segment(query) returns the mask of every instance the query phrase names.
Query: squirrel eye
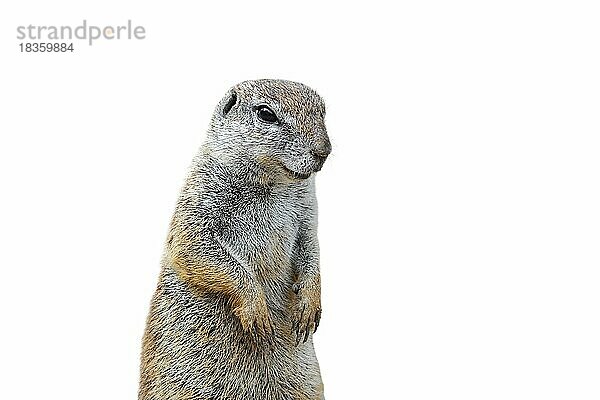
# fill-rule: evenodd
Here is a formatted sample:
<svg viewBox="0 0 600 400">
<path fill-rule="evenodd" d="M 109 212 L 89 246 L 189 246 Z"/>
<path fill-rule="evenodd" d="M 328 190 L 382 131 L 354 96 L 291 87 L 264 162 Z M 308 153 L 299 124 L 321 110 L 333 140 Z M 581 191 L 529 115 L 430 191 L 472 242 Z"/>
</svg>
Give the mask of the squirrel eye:
<svg viewBox="0 0 600 400">
<path fill-rule="evenodd" d="M 257 107 L 257 115 L 259 119 L 270 124 L 278 122 L 278 119 L 276 115 L 268 106 L 264 105 Z"/>
</svg>

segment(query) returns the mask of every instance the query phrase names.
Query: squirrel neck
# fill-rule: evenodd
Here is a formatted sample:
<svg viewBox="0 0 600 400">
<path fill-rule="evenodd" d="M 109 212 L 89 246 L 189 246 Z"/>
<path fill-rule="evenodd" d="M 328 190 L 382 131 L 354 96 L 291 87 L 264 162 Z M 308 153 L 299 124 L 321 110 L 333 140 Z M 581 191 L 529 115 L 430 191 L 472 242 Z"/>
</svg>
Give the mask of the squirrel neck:
<svg viewBox="0 0 600 400">
<path fill-rule="evenodd" d="M 211 146 L 211 143 L 205 143 L 201 148 L 199 154 L 194 163 L 194 170 L 203 174 L 209 174 L 212 179 L 228 186 L 243 187 L 252 187 L 258 189 L 268 189 L 276 185 L 268 171 L 262 166 L 247 152 L 233 152 L 228 148 L 223 148 Z"/>
</svg>

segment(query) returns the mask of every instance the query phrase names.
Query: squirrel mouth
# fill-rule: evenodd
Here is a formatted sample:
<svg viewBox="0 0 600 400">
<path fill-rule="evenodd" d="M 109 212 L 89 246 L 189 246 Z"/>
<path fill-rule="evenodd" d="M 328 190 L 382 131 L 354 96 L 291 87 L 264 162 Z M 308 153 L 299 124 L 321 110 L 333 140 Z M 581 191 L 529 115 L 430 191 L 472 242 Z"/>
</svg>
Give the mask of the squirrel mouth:
<svg viewBox="0 0 600 400">
<path fill-rule="evenodd" d="M 311 175 L 311 173 L 305 174 L 294 171 L 282 164 L 283 169 L 284 169 L 289 176 L 295 179 L 298 179 L 303 180 L 308 179 Z"/>
</svg>

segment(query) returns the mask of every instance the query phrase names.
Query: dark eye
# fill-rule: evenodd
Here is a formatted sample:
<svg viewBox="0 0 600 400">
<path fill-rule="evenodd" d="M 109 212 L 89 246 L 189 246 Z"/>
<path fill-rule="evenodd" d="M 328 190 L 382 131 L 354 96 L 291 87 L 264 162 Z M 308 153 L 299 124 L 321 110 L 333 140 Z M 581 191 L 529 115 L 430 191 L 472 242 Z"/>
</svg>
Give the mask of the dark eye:
<svg viewBox="0 0 600 400">
<path fill-rule="evenodd" d="M 256 108 L 258 118 L 263 121 L 269 123 L 277 123 L 278 119 L 276 115 L 269 107 L 265 105 L 261 105 Z"/>
</svg>

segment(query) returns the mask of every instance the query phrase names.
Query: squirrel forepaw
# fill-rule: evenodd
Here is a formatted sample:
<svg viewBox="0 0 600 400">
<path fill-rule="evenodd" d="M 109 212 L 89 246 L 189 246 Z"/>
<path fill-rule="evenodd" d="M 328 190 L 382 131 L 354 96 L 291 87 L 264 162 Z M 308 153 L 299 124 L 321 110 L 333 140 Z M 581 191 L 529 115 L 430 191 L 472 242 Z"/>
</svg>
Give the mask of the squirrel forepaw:
<svg viewBox="0 0 600 400">
<path fill-rule="evenodd" d="M 266 300 L 264 293 L 261 290 L 260 292 L 243 300 L 241 305 L 233 310 L 240 321 L 243 329 L 248 332 L 268 335 L 269 334 L 273 334 L 275 330 L 272 322 L 270 316 Z"/>
<path fill-rule="evenodd" d="M 320 287 L 317 281 L 310 284 L 295 283 L 292 289 L 296 295 L 296 302 L 294 307 L 292 325 L 292 333 L 295 333 L 296 341 L 297 346 L 301 341 L 306 342 L 311 332 L 316 332 L 321 318 Z"/>
</svg>

